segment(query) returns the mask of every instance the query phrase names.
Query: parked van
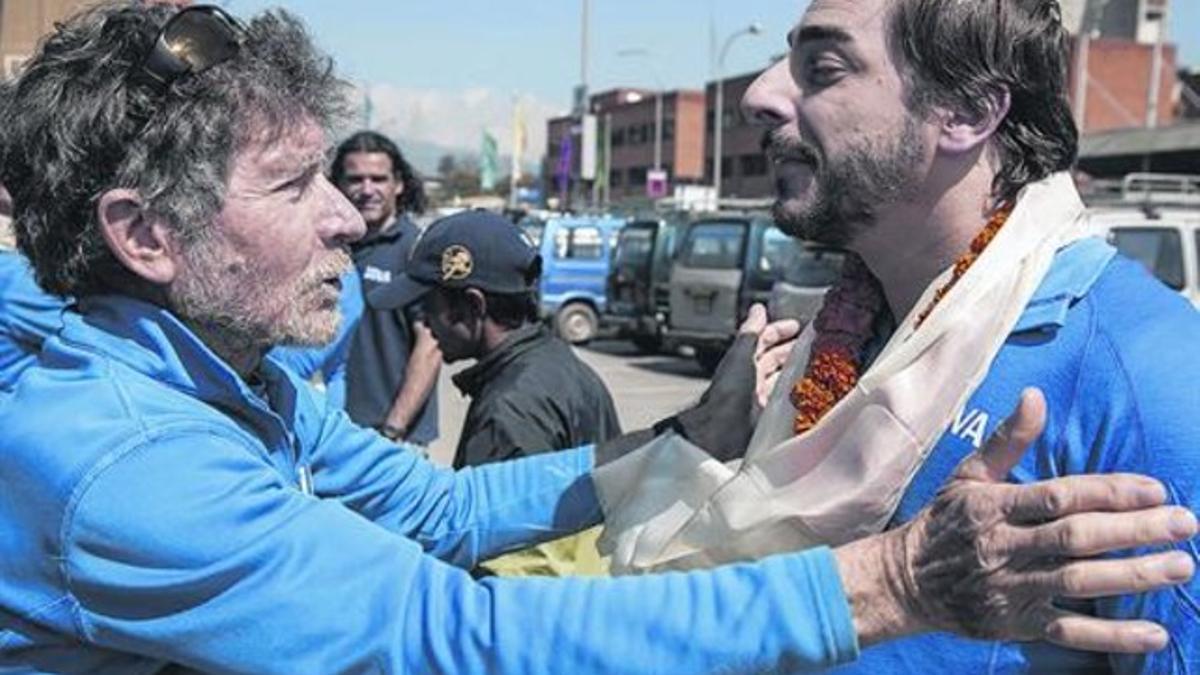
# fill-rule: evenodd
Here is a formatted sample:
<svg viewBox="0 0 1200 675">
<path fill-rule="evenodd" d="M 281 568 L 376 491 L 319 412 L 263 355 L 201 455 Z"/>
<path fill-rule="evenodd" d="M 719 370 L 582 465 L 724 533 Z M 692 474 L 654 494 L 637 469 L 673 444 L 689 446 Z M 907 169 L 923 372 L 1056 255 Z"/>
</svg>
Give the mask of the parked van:
<svg viewBox="0 0 1200 675">
<path fill-rule="evenodd" d="M 686 224 L 685 214 L 673 214 L 668 216 L 632 220 L 619 232 L 606 287 L 606 306 L 601 325 L 615 330 L 617 337 L 631 339 L 643 352 L 654 353 L 661 348 L 670 310 L 669 289 L 671 263 Z"/>
<path fill-rule="evenodd" d="M 1195 307 L 1200 308 L 1200 208 L 1160 208 L 1148 206 L 1144 207 L 1100 207 L 1089 209 L 1087 216 L 1089 228 L 1098 235 L 1103 236 L 1125 255 L 1140 262 L 1163 283 L 1187 297 Z"/>
<path fill-rule="evenodd" d="M 820 307 L 825 291 L 837 279 L 843 258 L 841 251 L 796 240 L 781 232 L 766 215 L 723 215 L 696 221 L 688 226 L 671 271 L 669 328 L 666 334 L 669 343 L 692 347 L 698 362 L 707 370 L 712 371 L 736 334 L 737 328 L 754 302 L 767 304 L 782 315 L 808 322 Z"/>
<path fill-rule="evenodd" d="M 541 311 L 562 338 L 574 344 L 584 343 L 595 337 L 599 328 L 599 317 L 606 307 L 605 286 L 616 238 L 626 221 L 608 216 L 557 215 L 544 218 L 532 217 L 522 220 L 520 226 L 539 250 L 543 261 L 543 271 L 539 290 Z"/>
</svg>

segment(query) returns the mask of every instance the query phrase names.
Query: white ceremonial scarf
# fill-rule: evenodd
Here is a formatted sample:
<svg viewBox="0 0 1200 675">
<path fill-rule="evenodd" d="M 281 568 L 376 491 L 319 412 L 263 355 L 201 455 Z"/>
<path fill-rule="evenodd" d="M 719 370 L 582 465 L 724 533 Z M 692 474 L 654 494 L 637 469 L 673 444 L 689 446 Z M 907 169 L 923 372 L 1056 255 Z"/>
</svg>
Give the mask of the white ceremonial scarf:
<svg viewBox="0 0 1200 675">
<path fill-rule="evenodd" d="M 1012 214 L 987 248 L 916 331 L 917 317 L 952 276 L 952 267 L 933 281 L 852 391 L 806 433 L 795 438 L 790 430 L 795 412 L 787 396 L 792 384 L 803 374 L 815 334 L 811 325 L 803 332 L 756 429 L 744 461 L 723 464 L 673 433 L 595 471 L 593 478 L 606 517 L 600 551 L 612 555 L 613 574 L 705 567 L 818 545 L 839 545 L 883 530 L 916 472 L 979 383 L 1049 268 L 1057 249 L 1087 234 L 1080 221 L 1084 209 L 1069 174 L 1060 173 L 1022 189 Z"/>
</svg>

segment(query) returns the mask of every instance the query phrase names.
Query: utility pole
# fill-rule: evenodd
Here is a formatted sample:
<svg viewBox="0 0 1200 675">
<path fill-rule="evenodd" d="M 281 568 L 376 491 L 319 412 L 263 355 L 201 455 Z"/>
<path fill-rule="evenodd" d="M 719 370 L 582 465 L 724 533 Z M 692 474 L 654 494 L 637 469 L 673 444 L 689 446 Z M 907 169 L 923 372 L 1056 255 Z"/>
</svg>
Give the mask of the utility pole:
<svg viewBox="0 0 1200 675">
<path fill-rule="evenodd" d="M 648 68 L 655 82 L 655 133 L 653 154 L 653 167 L 655 171 L 662 169 L 664 110 L 664 87 L 663 82 L 655 65 L 650 51 L 643 48 L 632 48 L 618 51 L 617 56 L 622 57 L 637 57 L 645 59 Z"/>
<path fill-rule="evenodd" d="M 1166 38 L 1168 6 L 1168 0 L 1163 0 L 1158 21 L 1158 29 L 1153 53 L 1147 103 L 1146 124 L 1146 129 L 1154 129 L 1158 127 L 1159 105 L 1163 60 L 1164 43 Z M 1151 156 L 1148 152 L 1142 159 L 1142 168 L 1143 172 L 1149 172 L 1152 166 Z"/>
<path fill-rule="evenodd" d="M 717 61 L 716 84 L 716 96 L 714 116 L 714 146 L 713 165 L 714 187 L 718 208 L 721 196 L 723 168 L 722 164 L 723 146 L 724 104 L 724 62 L 730 48 L 736 39 L 744 35 L 759 35 L 762 31 L 762 27 L 757 23 L 753 23 L 748 26 L 730 35 L 726 40 L 721 50 Z"/>
<path fill-rule="evenodd" d="M 1151 71 L 1148 93 L 1146 127 L 1152 129 L 1157 128 L 1159 113 L 1159 103 L 1164 55 L 1164 43 L 1166 39 L 1168 8 L 1169 4 L 1168 0 L 1162 0 L 1161 13 L 1158 20 L 1158 31 L 1152 58 Z"/>
</svg>

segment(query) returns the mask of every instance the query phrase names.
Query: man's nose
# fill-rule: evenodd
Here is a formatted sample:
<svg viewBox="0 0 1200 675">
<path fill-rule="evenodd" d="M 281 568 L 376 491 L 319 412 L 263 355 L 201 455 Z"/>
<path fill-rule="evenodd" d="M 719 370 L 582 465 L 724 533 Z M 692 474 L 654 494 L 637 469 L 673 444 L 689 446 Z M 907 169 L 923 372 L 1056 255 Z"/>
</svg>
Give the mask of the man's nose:
<svg viewBox="0 0 1200 675">
<path fill-rule="evenodd" d="M 748 88 L 741 101 L 743 115 L 755 125 L 770 127 L 775 127 L 790 121 L 795 115 L 795 99 L 800 94 L 791 76 L 788 60 L 782 59 L 762 73 Z"/>
<path fill-rule="evenodd" d="M 318 179 L 326 194 L 327 202 L 327 208 L 321 219 L 322 239 L 331 240 L 337 245 L 344 246 L 363 237 L 366 232 L 366 225 L 362 216 L 345 195 L 323 176 Z"/>
</svg>

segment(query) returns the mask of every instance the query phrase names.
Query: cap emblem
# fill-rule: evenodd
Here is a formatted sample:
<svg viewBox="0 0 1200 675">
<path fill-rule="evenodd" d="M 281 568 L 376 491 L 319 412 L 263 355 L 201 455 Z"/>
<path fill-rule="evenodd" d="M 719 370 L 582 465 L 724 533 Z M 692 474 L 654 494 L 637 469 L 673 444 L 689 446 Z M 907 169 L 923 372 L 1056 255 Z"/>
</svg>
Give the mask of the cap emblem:
<svg viewBox="0 0 1200 675">
<path fill-rule="evenodd" d="M 473 270 L 473 258 L 471 252 L 464 246 L 456 244 L 446 248 L 442 253 L 441 264 L 442 281 L 454 281 L 466 279 Z"/>
</svg>

